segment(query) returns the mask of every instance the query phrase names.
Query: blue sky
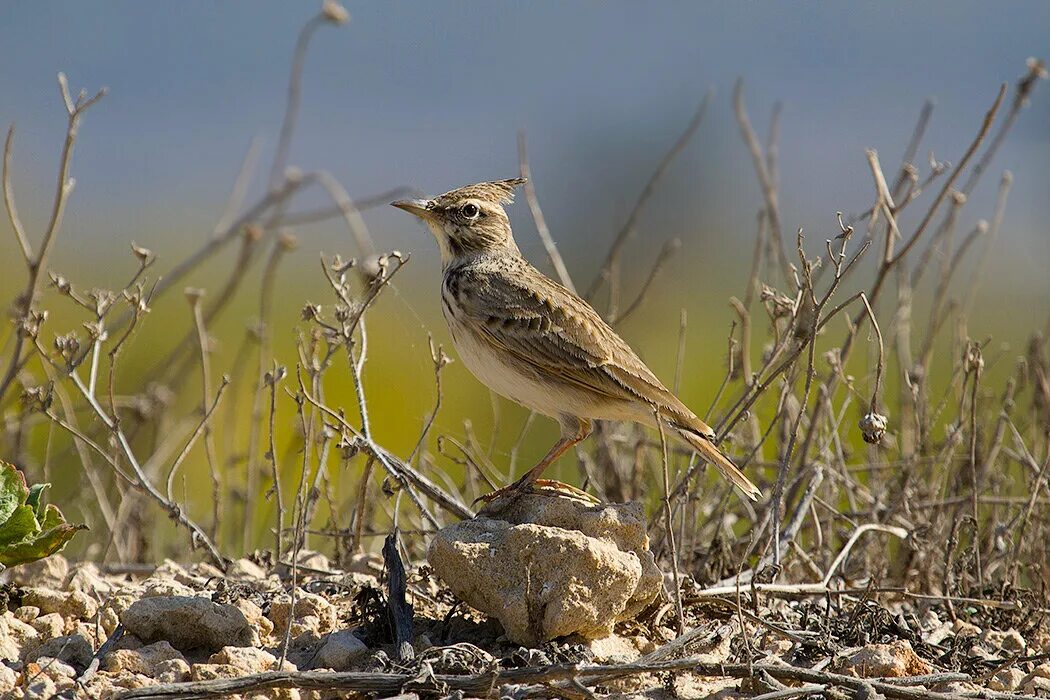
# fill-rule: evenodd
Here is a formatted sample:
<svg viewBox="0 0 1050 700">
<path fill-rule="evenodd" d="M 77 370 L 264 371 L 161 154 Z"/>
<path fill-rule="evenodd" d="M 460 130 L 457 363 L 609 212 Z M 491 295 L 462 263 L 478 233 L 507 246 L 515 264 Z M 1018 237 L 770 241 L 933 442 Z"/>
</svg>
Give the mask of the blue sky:
<svg viewBox="0 0 1050 700">
<path fill-rule="evenodd" d="M 895 164 L 924 98 L 938 100 L 928 144 L 941 159 L 958 158 L 1001 81 L 1016 81 L 1027 57 L 1050 49 L 1050 2 L 979 3 L 954 1 L 921 3 L 623 2 L 382 2 L 350 4 L 351 24 L 318 32 L 307 64 L 303 113 L 291 160 L 305 169 L 328 168 L 360 197 L 402 183 L 432 191 L 516 173 L 515 135 L 521 127 L 529 132 L 534 176 L 552 228 L 574 260 L 613 236 L 654 165 L 709 87 L 717 92 L 706 124 L 674 169 L 644 223 L 650 229 L 682 234 L 692 228 L 750 237 L 759 194 L 728 103 L 734 79 L 743 75 L 753 120 L 764 131 L 772 103 L 783 100 L 782 193 L 785 227 L 828 231 L 836 211 L 864 207 L 871 185 L 862 150 L 877 147 L 888 167 Z M 298 27 L 318 6 L 312 2 L 192 2 L 6 2 L 0 12 L 0 122 L 17 122 L 16 182 L 28 220 L 38 220 L 49 192 L 64 122 L 53 75 L 63 69 L 74 86 L 108 86 L 112 94 L 86 117 L 74 170 L 79 180 L 70 222 L 83 241 L 109 236 L 157 243 L 200 240 L 217 214 L 251 137 L 263 137 L 265 161 L 276 139 L 292 47 Z M 1050 90 L 1043 84 L 970 208 L 972 217 L 988 216 L 997 173 L 1008 166 L 1017 177 L 1005 231 L 1021 259 L 1046 267 L 1050 203 Z M 377 237 L 403 247 L 419 238 L 397 211 L 370 214 Z"/>
</svg>

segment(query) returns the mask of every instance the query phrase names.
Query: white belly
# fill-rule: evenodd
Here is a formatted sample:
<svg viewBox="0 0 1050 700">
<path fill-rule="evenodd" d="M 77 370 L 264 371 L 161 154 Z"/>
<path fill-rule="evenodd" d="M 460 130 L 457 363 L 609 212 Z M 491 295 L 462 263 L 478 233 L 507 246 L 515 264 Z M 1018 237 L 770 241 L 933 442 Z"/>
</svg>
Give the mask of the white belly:
<svg viewBox="0 0 1050 700">
<path fill-rule="evenodd" d="M 638 420 L 634 410 L 624 403 L 602 400 L 597 394 L 580 390 L 561 382 L 546 380 L 534 369 L 524 364 L 514 364 L 512 359 L 446 311 L 446 317 L 456 350 L 463 363 L 476 378 L 496 393 L 539 413 L 556 418 L 563 415 L 592 419 L 615 420 Z"/>
</svg>

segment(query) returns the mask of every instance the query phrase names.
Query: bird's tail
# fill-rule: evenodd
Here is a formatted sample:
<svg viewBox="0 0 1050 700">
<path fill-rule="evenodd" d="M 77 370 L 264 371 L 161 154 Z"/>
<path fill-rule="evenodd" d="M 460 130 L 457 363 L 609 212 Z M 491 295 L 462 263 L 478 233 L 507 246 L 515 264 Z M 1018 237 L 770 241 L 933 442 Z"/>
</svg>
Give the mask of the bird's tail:
<svg viewBox="0 0 1050 700">
<path fill-rule="evenodd" d="M 707 438 L 685 427 L 669 423 L 670 428 L 705 459 L 715 465 L 723 476 L 732 483 L 752 501 L 758 501 L 762 495 L 761 491 L 740 471 L 732 461 L 722 453 L 716 445 Z"/>
</svg>

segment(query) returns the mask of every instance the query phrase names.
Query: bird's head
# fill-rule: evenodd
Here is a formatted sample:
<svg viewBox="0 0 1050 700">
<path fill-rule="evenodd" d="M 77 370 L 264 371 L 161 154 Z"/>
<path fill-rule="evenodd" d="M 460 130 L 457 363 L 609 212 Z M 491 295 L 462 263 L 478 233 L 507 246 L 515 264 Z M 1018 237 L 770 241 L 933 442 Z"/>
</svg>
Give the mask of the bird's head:
<svg viewBox="0 0 1050 700">
<path fill-rule="evenodd" d="M 471 184 L 429 199 L 396 200 L 392 205 L 413 214 L 426 222 L 437 240 L 445 266 L 461 256 L 481 253 L 518 252 L 504 206 L 513 201 L 514 190 L 526 181 L 521 178 Z"/>
</svg>

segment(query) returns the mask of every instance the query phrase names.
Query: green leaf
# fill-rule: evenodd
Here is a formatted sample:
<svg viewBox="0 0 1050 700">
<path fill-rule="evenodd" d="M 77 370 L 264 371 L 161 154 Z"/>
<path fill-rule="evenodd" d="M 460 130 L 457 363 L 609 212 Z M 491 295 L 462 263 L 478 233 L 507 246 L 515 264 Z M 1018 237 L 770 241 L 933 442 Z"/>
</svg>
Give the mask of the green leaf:
<svg viewBox="0 0 1050 700">
<path fill-rule="evenodd" d="M 24 477 L 20 471 L 9 463 L 0 460 L 0 524 L 6 521 L 14 512 L 16 508 L 25 503 L 29 493 Z"/>
<path fill-rule="evenodd" d="M 59 509 L 53 505 L 43 503 L 43 493 L 49 484 L 39 484 L 29 488 L 22 473 L 12 465 L 0 460 L 0 569 L 41 559 L 61 550 L 75 534 L 87 526 L 67 523 Z"/>
<path fill-rule="evenodd" d="M 34 509 L 26 505 L 21 505 L 16 508 L 14 512 L 0 527 L 0 552 L 4 546 L 23 541 L 39 533 L 42 528 L 38 522 Z"/>
<path fill-rule="evenodd" d="M 60 551 L 78 531 L 87 529 L 86 525 L 76 525 L 67 523 L 45 531 L 29 540 L 10 546 L 0 547 L 0 564 L 7 567 L 30 562 L 47 557 Z"/>
<path fill-rule="evenodd" d="M 43 491 L 52 485 L 49 483 L 41 483 L 29 487 L 28 494 L 25 503 L 34 509 L 38 519 L 43 517 L 44 511 L 42 500 Z"/>
</svg>

